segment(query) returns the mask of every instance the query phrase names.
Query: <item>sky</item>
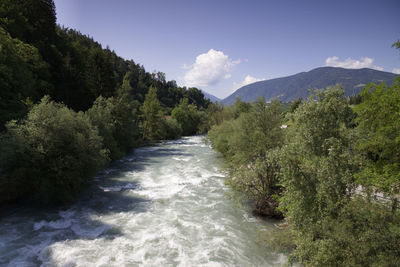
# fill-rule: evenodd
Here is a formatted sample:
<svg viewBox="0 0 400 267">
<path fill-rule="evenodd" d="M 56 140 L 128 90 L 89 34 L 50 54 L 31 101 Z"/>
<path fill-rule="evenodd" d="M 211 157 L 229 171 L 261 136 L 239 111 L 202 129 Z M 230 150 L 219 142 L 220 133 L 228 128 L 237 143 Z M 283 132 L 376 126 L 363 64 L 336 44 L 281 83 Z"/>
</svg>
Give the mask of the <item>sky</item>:
<svg viewBox="0 0 400 267">
<path fill-rule="evenodd" d="M 179 86 L 197 87 L 220 98 L 225 98 L 241 86 L 257 81 L 287 76 L 325 66 L 332 66 L 348 68 L 371 68 L 400 74 L 400 51 L 392 48 L 392 44 L 400 38 L 400 0 L 338 0 L 334 1 L 310 0 L 188 0 L 55 0 L 58 24 L 65 27 L 75 29 L 114 51 L 125 59 L 132 60 L 144 66 L 148 72 L 160 71 L 165 73 L 167 80 L 176 80 Z"/>
</svg>

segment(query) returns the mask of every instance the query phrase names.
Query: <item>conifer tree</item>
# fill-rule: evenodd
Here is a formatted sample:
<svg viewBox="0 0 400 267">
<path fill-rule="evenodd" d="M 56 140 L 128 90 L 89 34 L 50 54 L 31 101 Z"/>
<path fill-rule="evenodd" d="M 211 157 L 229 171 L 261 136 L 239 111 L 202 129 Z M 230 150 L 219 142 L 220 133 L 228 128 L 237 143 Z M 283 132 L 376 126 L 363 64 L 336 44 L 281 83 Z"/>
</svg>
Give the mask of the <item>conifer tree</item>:
<svg viewBox="0 0 400 267">
<path fill-rule="evenodd" d="M 142 107 L 143 119 L 143 125 L 142 123 L 143 131 L 143 137 L 142 135 L 143 140 L 157 140 L 162 138 L 162 131 L 163 115 L 161 105 L 157 97 L 157 88 L 151 86 L 148 92 L 145 97 L 145 100 Z"/>
</svg>

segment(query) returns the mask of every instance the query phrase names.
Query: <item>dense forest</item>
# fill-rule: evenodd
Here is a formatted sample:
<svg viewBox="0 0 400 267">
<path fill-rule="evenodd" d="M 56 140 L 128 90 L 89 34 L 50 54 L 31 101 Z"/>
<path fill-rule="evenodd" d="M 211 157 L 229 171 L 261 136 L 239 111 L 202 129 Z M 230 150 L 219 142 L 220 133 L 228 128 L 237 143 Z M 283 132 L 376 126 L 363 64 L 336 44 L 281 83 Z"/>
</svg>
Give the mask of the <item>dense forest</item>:
<svg viewBox="0 0 400 267">
<path fill-rule="evenodd" d="M 72 200 L 97 171 L 107 165 L 110 160 L 118 159 L 133 148 L 149 141 L 176 138 L 182 135 L 190 135 L 207 131 L 206 110 L 210 103 L 197 88 L 178 87 L 175 81 L 167 81 L 164 73 L 158 72 L 149 73 L 140 65 L 131 60 L 122 59 L 108 48 L 104 48 L 91 38 L 77 31 L 56 25 L 56 12 L 53 0 L 1 0 L 0 5 L 0 187 L 0 204 L 21 199 L 33 199 L 45 203 L 58 203 Z"/>
<path fill-rule="evenodd" d="M 295 101 L 288 111 L 283 112 L 279 101 L 274 101 L 268 105 L 262 98 L 250 105 L 237 99 L 233 107 L 226 108 L 213 115 L 220 118 L 209 132 L 209 137 L 214 148 L 224 156 L 229 177 L 226 183 L 253 201 L 256 213 L 277 218 L 285 218 L 285 222 L 277 226 L 281 229 L 274 232 L 267 239 L 279 249 L 293 250 L 291 261 L 300 262 L 308 266 L 400 266 L 400 213 L 399 209 L 400 171 L 400 80 L 389 87 L 384 84 L 371 84 L 363 89 L 359 97 L 346 98 L 343 89 L 339 86 L 317 91 L 308 99 Z"/>
</svg>

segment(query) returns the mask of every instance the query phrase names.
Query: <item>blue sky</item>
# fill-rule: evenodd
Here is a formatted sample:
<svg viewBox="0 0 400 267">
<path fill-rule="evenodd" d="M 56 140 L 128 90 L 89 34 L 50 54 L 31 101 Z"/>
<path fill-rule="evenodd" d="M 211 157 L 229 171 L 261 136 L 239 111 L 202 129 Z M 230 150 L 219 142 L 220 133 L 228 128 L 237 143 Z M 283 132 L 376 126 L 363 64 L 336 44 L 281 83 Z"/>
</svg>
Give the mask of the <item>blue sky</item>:
<svg viewBox="0 0 400 267">
<path fill-rule="evenodd" d="M 108 46 L 124 59 L 132 59 L 143 66 L 150 72 L 154 70 L 165 72 L 168 80 L 176 80 L 180 86 L 195 86 L 221 98 L 228 96 L 237 88 L 245 84 L 263 79 L 270 79 L 294 74 L 327 65 L 354 68 L 368 67 L 386 71 L 400 73 L 400 52 L 390 46 L 400 38 L 400 0 L 357 1 L 347 0 L 326 1 L 288 0 L 275 1 L 179 0 L 55 0 L 58 24 L 75 29 L 92 37 L 104 46 Z"/>
</svg>

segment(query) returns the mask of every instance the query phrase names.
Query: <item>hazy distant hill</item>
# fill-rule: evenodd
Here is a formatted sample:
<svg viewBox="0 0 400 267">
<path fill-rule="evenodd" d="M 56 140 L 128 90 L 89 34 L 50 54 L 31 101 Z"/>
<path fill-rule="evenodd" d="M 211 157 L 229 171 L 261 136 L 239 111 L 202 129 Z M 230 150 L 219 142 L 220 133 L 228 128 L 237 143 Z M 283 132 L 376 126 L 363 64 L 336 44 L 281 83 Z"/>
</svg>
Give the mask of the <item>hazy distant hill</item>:
<svg viewBox="0 0 400 267">
<path fill-rule="evenodd" d="M 212 102 L 220 102 L 221 100 L 221 99 L 213 95 L 208 93 L 203 90 L 202 91 L 204 95 L 206 99 L 207 98 Z"/>
<path fill-rule="evenodd" d="M 365 69 L 348 69 L 333 67 L 320 67 L 307 72 L 303 72 L 290 76 L 262 81 L 247 85 L 242 87 L 226 98 L 221 101 L 223 105 L 230 105 L 234 103 L 236 96 L 240 97 L 241 101 L 252 102 L 256 100 L 258 96 L 263 96 L 267 99 L 277 98 L 282 101 L 290 101 L 301 97 L 306 99 L 309 94 L 309 89 L 323 89 L 330 85 L 341 84 L 345 89 L 347 95 L 358 94 L 365 85 L 371 82 L 377 82 L 375 83 L 385 82 L 388 84 L 392 84 L 396 75 L 392 73 L 363 68 Z"/>
</svg>

